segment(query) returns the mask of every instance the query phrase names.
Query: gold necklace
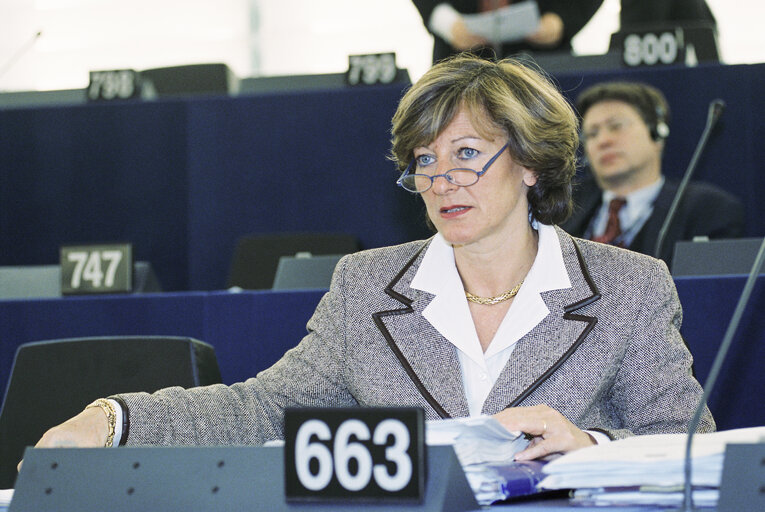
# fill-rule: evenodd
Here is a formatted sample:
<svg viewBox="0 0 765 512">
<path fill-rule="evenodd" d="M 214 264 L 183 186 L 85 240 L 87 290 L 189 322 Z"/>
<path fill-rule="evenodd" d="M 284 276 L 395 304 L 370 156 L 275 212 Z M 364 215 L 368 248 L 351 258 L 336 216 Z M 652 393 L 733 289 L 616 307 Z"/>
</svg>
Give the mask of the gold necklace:
<svg viewBox="0 0 765 512">
<path fill-rule="evenodd" d="M 523 279 L 512 289 L 497 296 L 491 297 L 482 297 L 474 295 L 467 291 L 465 293 L 467 300 L 474 303 L 484 305 L 493 305 L 501 303 L 510 299 L 517 295 L 524 281 Z"/>
</svg>

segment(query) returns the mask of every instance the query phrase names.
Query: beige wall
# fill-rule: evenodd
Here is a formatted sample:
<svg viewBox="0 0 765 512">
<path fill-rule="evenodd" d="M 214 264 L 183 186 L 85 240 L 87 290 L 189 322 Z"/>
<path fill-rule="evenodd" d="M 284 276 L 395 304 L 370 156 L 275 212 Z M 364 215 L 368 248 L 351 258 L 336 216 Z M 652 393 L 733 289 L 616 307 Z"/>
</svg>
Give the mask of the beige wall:
<svg viewBox="0 0 765 512">
<path fill-rule="evenodd" d="M 341 72 L 346 69 L 348 54 L 396 51 L 399 66 L 408 68 L 413 78 L 419 77 L 429 66 L 432 42 L 410 0 L 130 0 L 0 0 L 0 90 L 17 90 L 81 88 L 87 84 L 89 70 L 128 68 L 136 69 L 204 62 L 225 62 L 240 76 Z M 765 62 L 765 32 L 757 26 L 765 17 L 765 3 L 761 0 L 708 0 L 719 21 L 722 60 L 729 63 Z M 582 55 L 606 51 L 610 33 L 617 28 L 618 0 L 605 0 L 604 5 L 591 22 L 574 40 L 574 50 Z M 257 34 L 252 37 L 250 3 L 257 4 Z M 33 42 L 33 34 L 42 29 L 42 35 Z"/>
</svg>

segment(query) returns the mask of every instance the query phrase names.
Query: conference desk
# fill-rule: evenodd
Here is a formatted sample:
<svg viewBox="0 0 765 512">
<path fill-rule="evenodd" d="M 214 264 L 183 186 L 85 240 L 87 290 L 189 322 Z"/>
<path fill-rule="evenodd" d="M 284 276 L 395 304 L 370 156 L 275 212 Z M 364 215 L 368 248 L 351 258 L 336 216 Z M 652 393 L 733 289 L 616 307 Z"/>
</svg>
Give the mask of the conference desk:
<svg viewBox="0 0 765 512">
<path fill-rule="evenodd" d="M 322 289 L 299 291 L 194 292 L 30 300 L 0 300 L 0 384 L 4 390 L 16 347 L 25 342 L 72 337 L 108 335 L 174 335 L 194 337 L 214 345 L 224 383 L 230 384 L 245 379 L 268 367 L 305 335 L 305 325 L 323 293 Z M 761 368 L 765 357 L 765 314 L 765 276 L 759 276 L 751 301 L 709 404 L 721 429 L 765 425 L 765 373 Z M 705 381 L 745 281 L 745 276 L 722 277 L 683 277 L 675 280 L 684 311 L 682 332 L 694 355 L 696 373 L 701 383 Z"/>
</svg>

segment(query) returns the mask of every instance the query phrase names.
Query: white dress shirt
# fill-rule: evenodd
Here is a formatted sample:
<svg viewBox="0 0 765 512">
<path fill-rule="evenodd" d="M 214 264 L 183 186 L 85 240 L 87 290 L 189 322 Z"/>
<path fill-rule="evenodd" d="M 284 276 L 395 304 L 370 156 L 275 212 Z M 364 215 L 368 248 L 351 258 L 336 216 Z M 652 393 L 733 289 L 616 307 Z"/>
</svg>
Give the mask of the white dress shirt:
<svg viewBox="0 0 765 512">
<path fill-rule="evenodd" d="M 572 287 L 565 265 L 558 236 L 553 226 L 534 223 L 539 235 L 538 252 L 531 268 L 486 351 L 483 352 L 470 312 L 463 285 L 456 267 L 453 248 L 437 233 L 427 250 L 410 287 L 436 295 L 423 312 L 423 316 L 448 340 L 456 347 L 462 374 L 462 380 L 471 417 L 480 415 L 484 402 L 510 357 L 517 341 L 533 329 L 550 313 L 541 296 L 542 292 Z M 607 442 L 609 438 L 604 433 L 588 431 L 598 443 Z"/>
<path fill-rule="evenodd" d="M 538 252 L 534 262 L 518 294 L 514 299 L 487 350 L 483 352 L 469 309 L 464 288 L 456 267 L 453 249 L 440 234 L 436 235 L 426 252 L 410 287 L 436 295 L 423 312 L 423 316 L 448 340 L 458 349 L 458 358 L 461 366 L 463 385 L 466 393 L 470 415 L 479 415 L 485 400 L 509 358 L 517 341 L 539 324 L 550 313 L 540 295 L 543 291 L 570 288 L 571 284 L 565 267 L 557 234 L 551 226 L 538 224 L 539 239 Z"/>
</svg>

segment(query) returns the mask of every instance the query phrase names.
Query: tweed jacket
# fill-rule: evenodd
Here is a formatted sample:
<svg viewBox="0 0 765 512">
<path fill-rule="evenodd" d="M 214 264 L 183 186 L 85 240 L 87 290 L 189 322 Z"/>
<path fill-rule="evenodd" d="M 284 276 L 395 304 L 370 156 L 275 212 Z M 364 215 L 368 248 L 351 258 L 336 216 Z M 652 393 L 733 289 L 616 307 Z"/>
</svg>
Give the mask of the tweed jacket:
<svg viewBox="0 0 765 512">
<path fill-rule="evenodd" d="M 152 394 L 136 393 L 120 395 L 128 406 L 130 421 L 127 445 L 257 444 L 282 437 L 283 409 L 290 406 L 422 406 L 428 419 L 469 415 L 456 349 L 420 314 L 434 296 L 409 287 L 429 240 L 349 254 L 338 263 L 329 292 L 323 297 L 308 324 L 308 335 L 269 369 L 242 383 L 188 389 L 168 388 Z M 640 434 L 684 432 L 702 391 L 690 372 L 691 357 L 680 335 L 681 309 L 675 287 L 664 262 L 637 253 L 575 238 L 556 228 L 572 288 L 543 292 L 542 297 L 551 313 L 519 341 L 484 404 L 482 413 L 494 414 L 510 406 L 546 404 L 556 409 L 580 428 L 602 430 L 614 438 Z M 699 431 L 713 431 L 715 422 L 706 410 Z"/>
</svg>

